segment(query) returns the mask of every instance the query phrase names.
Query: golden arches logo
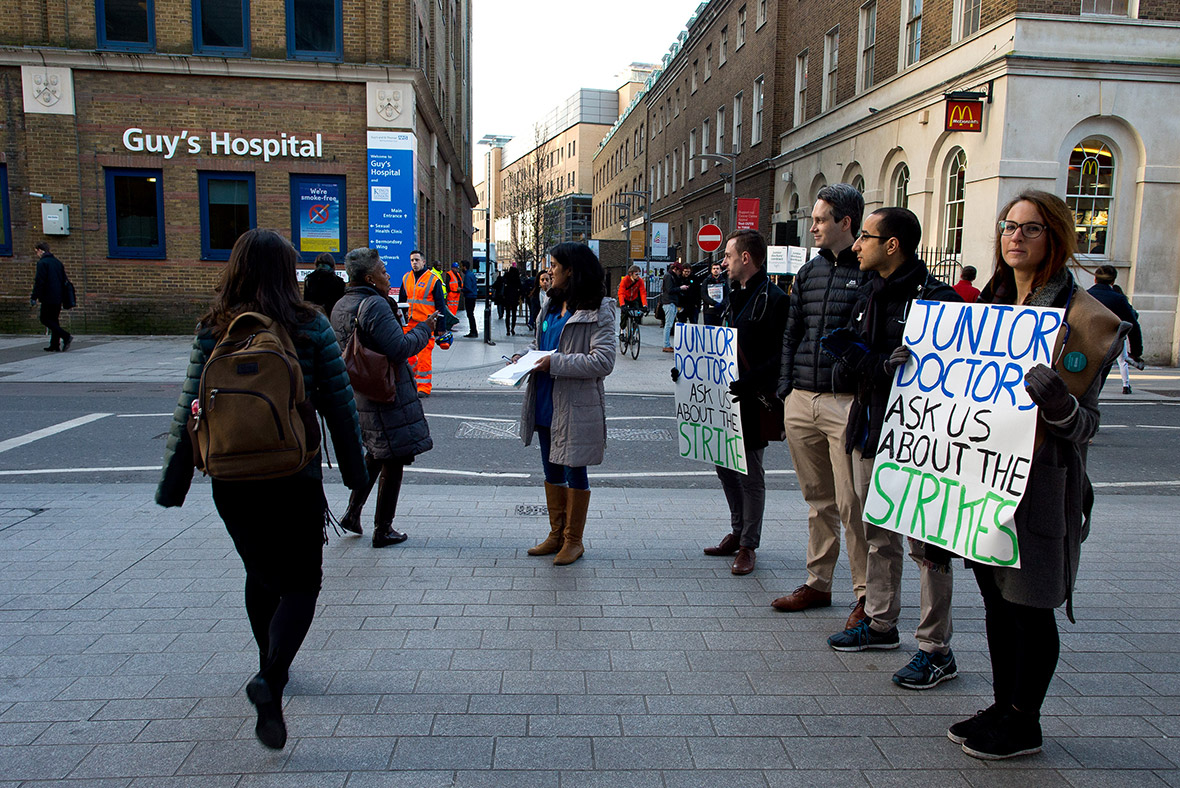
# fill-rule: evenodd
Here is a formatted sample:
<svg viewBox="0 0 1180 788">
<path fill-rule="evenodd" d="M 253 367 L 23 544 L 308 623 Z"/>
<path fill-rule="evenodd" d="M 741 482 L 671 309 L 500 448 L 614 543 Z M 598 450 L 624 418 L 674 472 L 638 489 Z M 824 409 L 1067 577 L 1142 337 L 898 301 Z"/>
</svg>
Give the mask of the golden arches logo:
<svg viewBox="0 0 1180 788">
<path fill-rule="evenodd" d="M 952 107 L 950 121 L 952 125 L 960 125 L 973 126 L 980 122 L 974 113 L 974 106 L 969 104 L 957 104 Z"/>
<path fill-rule="evenodd" d="M 1099 174 L 1099 164 L 1096 158 L 1090 158 L 1088 157 L 1083 160 L 1081 167 L 1081 173 L 1083 176 L 1090 175 L 1097 177 Z"/>
</svg>

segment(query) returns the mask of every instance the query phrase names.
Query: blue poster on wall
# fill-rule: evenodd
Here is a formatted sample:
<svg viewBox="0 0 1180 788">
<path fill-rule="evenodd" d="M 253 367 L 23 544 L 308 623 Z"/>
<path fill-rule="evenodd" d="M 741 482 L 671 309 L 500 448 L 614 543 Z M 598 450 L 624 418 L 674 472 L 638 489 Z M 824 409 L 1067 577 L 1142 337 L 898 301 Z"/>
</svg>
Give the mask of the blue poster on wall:
<svg viewBox="0 0 1180 788">
<path fill-rule="evenodd" d="M 368 131 L 368 195 L 369 245 L 379 251 L 394 287 L 399 287 L 404 273 L 410 270 L 409 253 L 416 245 L 417 210 L 416 157 L 417 146 L 415 136 L 408 132 L 384 132 Z"/>
<path fill-rule="evenodd" d="M 342 188 L 339 182 L 302 180 L 296 185 L 299 251 L 317 253 L 328 252 L 336 254 L 343 252 L 341 238 Z"/>
</svg>

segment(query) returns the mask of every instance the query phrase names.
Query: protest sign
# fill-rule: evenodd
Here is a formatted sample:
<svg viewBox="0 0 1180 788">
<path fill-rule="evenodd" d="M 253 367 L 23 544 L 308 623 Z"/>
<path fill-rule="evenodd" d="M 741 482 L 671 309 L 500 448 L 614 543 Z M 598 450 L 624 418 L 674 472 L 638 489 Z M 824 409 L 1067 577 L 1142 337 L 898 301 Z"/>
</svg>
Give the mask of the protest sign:
<svg viewBox="0 0 1180 788">
<path fill-rule="evenodd" d="M 1024 386 L 1024 374 L 1036 364 L 1052 365 L 1052 351 L 1065 316 L 1061 309 L 921 301 L 913 302 L 905 327 L 904 344 L 913 351 L 910 360 L 895 373 L 864 513 L 864 521 L 933 544 L 979 563 L 1020 567 L 1020 554 L 1012 518 L 1025 490 L 1033 449 L 1037 411 Z"/>
<path fill-rule="evenodd" d="M 675 386 L 679 455 L 684 458 L 718 465 L 744 474 L 748 473 L 739 410 L 729 391 L 729 385 L 737 377 L 736 330 L 729 327 L 676 324 L 674 365 L 680 374 Z"/>
</svg>

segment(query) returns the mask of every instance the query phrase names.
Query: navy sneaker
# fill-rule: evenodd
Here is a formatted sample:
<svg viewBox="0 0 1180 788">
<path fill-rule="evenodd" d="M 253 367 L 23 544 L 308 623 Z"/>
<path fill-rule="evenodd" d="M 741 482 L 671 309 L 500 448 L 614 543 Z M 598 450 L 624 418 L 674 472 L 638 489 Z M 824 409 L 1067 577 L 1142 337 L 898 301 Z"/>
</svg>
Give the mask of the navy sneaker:
<svg viewBox="0 0 1180 788">
<path fill-rule="evenodd" d="M 857 652 L 869 649 L 889 650 L 899 648 L 899 635 L 896 626 L 885 632 L 879 632 L 871 628 L 869 619 L 865 619 L 854 626 L 828 638 L 828 645 L 835 650 L 846 652 Z"/>
<path fill-rule="evenodd" d="M 995 724 L 1003 716 L 1003 709 L 997 704 L 993 704 L 986 709 L 980 710 L 971 718 L 966 719 L 951 725 L 947 732 L 948 739 L 957 744 L 963 744 L 967 739 L 978 735 L 985 729 Z"/>
<path fill-rule="evenodd" d="M 903 688 L 922 690 L 932 688 L 944 681 L 957 678 L 957 666 L 953 653 L 949 651 L 945 654 L 927 652 L 919 649 L 907 666 L 893 674 L 893 682 Z"/>
<path fill-rule="evenodd" d="M 1010 708 L 992 725 L 986 726 L 978 733 L 969 737 L 962 745 L 963 751 L 970 756 L 985 760 L 1000 760 L 1042 752 L 1042 735 L 1038 716 L 1021 712 Z"/>
</svg>

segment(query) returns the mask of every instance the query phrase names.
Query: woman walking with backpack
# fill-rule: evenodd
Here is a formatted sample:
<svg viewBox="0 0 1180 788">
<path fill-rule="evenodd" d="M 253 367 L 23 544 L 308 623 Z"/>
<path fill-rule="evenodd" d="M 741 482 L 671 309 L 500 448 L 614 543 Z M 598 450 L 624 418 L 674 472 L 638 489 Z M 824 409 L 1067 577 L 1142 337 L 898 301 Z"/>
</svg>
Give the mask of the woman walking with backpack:
<svg viewBox="0 0 1180 788">
<path fill-rule="evenodd" d="M 202 378 L 206 364 L 228 332 L 237 317 L 272 324 L 264 331 L 293 346 L 302 380 L 295 378 L 298 403 L 304 396 L 324 418 L 331 434 L 345 485 L 359 488 L 367 480 L 353 395 L 336 340 L 326 317 L 301 299 L 295 277 L 296 252 L 288 241 L 272 230 L 253 229 L 239 237 L 219 281 L 215 301 L 199 322 L 184 383 L 168 439 L 162 475 L 155 501 L 164 507 L 181 506 L 190 486 L 195 465 L 193 439 L 188 429 L 190 417 L 207 419 L 198 441 L 209 440 L 215 420 L 241 418 L 245 397 L 228 388 L 213 407 L 218 390 L 202 391 Z M 270 749 L 283 749 L 288 735 L 282 713 L 282 697 L 291 664 L 311 624 L 322 580 L 322 555 L 328 511 L 322 483 L 321 456 L 313 429 L 314 413 L 310 417 L 302 467 L 279 476 L 273 467 L 250 468 L 251 460 L 242 459 L 232 478 L 219 478 L 218 457 L 202 445 L 205 468 L 212 476 L 212 497 L 246 569 L 245 606 L 259 651 L 260 670 L 246 685 L 246 694 L 257 710 L 256 737 Z M 259 386 L 256 361 L 236 364 L 242 390 Z M 262 330 L 236 343 L 236 348 L 248 350 Z"/>
<path fill-rule="evenodd" d="M 355 331 L 360 331 L 359 340 L 365 347 L 384 355 L 396 370 L 396 396 L 390 401 L 376 401 L 356 391 L 356 400 L 366 453 L 365 461 L 369 476 L 368 483 L 353 489 L 346 514 L 340 520 L 341 528 L 358 535 L 364 533 L 360 521 L 363 507 L 375 482 L 378 486 L 372 543 L 376 549 L 406 541 L 408 535 L 392 528 L 405 466 L 413 462 L 414 457 L 431 449 L 433 445 L 408 359 L 423 349 L 432 336 L 439 313 L 433 313 L 407 333 L 389 297 L 390 279 L 377 250 L 358 247 L 345 256 L 345 267 L 349 281 L 344 294 L 333 311 L 331 322 L 341 347 L 347 347 Z"/>
<path fill-rule="evenodd" d="M 551 530 L 545 540 L 527 551 L 529 555 L 554 555 L 553 564 L 566 565 L 578 560 L 584 553 L 582 540 L 590 496 L 587 466 L 602 464 L 606 437 L 603 380 L 613 369 L 617 343 L 615 301 L 605 296 L 604 272 L 595 254 L 585 244 L 566 242 L 551 249 L 551 285 L 530 349 L 555 351 L 542 359 L 529 375 L 521 419 L 521 437 L 527 447 L 535 431 L 539 440 Z"/>
</svg>

